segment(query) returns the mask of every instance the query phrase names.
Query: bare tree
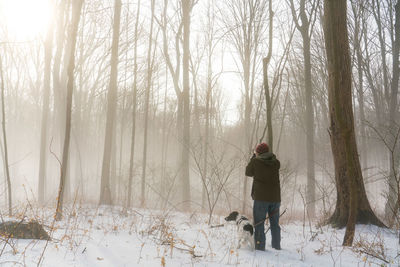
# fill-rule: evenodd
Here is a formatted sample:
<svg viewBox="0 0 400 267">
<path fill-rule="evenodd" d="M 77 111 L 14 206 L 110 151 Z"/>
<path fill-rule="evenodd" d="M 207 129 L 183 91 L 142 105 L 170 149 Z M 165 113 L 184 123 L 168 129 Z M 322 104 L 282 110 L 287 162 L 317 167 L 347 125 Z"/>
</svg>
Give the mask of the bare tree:
<svg viewBox="0 0 400 267">
<path fill-rule="evenodd" d="M 267 1 L 257 0 L 242 1 L 242 0 L 226 1 L 226 7 L 221 10 L 224 23 L 227 28 L 227 35 L 232 43 L 238 55 L 240 64 L 238 66 L 243 83 L 244 90 L 243 94 L 244 100 L 243 133 L 243 150 L 249 155 L 254 148 L 253 139 L 251 135 L 251 118 L 255 83 L 255 79 L 259 62 L 260 45 L 262 40 L 266 17 L 268 13 L 266 11 L 267 5 Z M 242 211 L 244 212 L 246 208 L 248 189 L 248 179 L 243 179 L 243 190 Z"/>
<path fill-rule="evenodd" d="M 62 220 L 63 201 L 64 195 L 64 187 L 68 162 L 70 141 L 71 127 L 72 100 L 74 84 L 75 53 L 77 35 L 80 18 L 81 11 L 83 3 L 83 0 L 78 0 L 72 2 L 72 13 L 71 26 L 69 34 L 69 38 L 71 38 L 71 42 L 72 46 L 70 51 L 67 76 L 68 75 L 67 91 L 66 114 L 66 118 L 65 135 L 63 151 L 61 168 L 60 181 L 57 202 L 55 220 Z"/>
<path fill-rule="evenodd" d="M 182 159 L 181 181 L 182 191 L 182 200 L 184 204 L 184 210 L 190 210 L 190 200 L 191 196 L 190 189 L 189 161 L 190 149 L 190 94 L 189 71 L 190 47 L 189 49 L 190 37 L 190 23 L 191 21 L 190 14 L 194 4 L 193 0 L 181 0 L 182 10 L 183 34 L 183 50 L 182 67 L 183 89 L 182 93 L 183 103 L 183 143 L 181 155 Z"/>
<path fill-rule="evenodd" d="M 149 118 L 149 109 L 150 93 L 152 86 L 152 79 L 154 60 L 154 55 L 152 55 L 153 34 L 154 16 L 155 0 L 151 0 L 151 16 L 150 31 L 149 35 L 147 51 L 148 51 L 147 56 L 147 76 L 145 96 L 144 105 L 145 105 L 144 110 L 144 130 L 143 153 L 142 172 L 141 187 L 140 206 L 144 207 L 145 203 L 145 195 L 146 175 L 147 153 L 148 128 Z"/>
<path fill-rule="evenodd" d="M 171 20 L 172 20 L 168 15 L 169 0 L 164 0 L 163 10 L 160 19 L 156 19 L 156 20 L 160 27 L 162 32 L 163 40 L 162 44 L 164 57 L 167 66 L 172 79 L 175 92 L 177 99 L 177 123 L 176 123 L 178 135 L 179 140 L 181 140 L 182 133 L 183 109 L 183 93 L 181 87 L 180 81 L 180 77 L 182 65 L 181 59 L 182 55 L 181 48 L 181 44 L 183 24 L 182 19 L 176 23 L 174 23 L 178 25 L 174 32 L 174 38 L 170 38 L 168 34 L 168 29 L 173 28 Z M 171 46 L 170 39 L 174 40 L 175 63 L 174 63 L 170 53 Z M 174 10 L 174 14 L 179 14 L 179 10 Z M 180 159 L 182 157 L 179 155 Z"/>
<path fill-rule="evenodd" d="M 256 123 L 254 124 L 252 132 L 258 135 L 259 129 L 259 119 L 265 117 L 265 126 L 262 132 L 262 134 L 258 141 L 262 142 L 265 138 L 270 147 L 270 151 L 278 151 L 282 134 L 282 128 L 284 124 L 285 113 L 288 93 L 283 101 L 284 103 L 281 122 L 281 126 L 278 132 L 278 136 L 277 140 L 274 139 L 273 122 L 273 118 L 274 110 L 279 106 L 281 98 L 283 84 L 285 79 L 284 73 L 290 54 L 294 32 L 294 25 L 290 26 L 286 37 L 287 28 L 283 29 L 283 33 L 280 37 L 281 43 L 283 46 L 283 52 L 279 52 L 280 56 L 273 61 L 273 38 L 274 18 L 275 14 L 272 7 L 272 2 L 269 2 L 269 7 L 268 46 L 268 51 L 266 57 L 263 58 L 263 88 L 260 92 L 258 104 L 255 113 Z M 261 104 L 262 100 L 265 100 L 265 105 L 266 113 L 264 117 L 262 117 L 261 110 L 262 106 Z M 276 63 L 273 67 L 271 63 Z M 280 25 L 282 22 L 278 22 Z M 267 138 L 265 136 L 267 132 Z"/>
<path fill-rule="evenodd" d="M 110 167 L 113 133 L 117 101 L 117 95 L 118 57 L 119 43 L 120 29 L 121 7 L 121 0 L 115 0 L 114 4 L 115 6 L 114 12 L 113 39 L 112 44 L 111 67 L 110 80 L 108 93 L 107 98 L 107 109 L 106 128 L 106 132 L 104 144 L 104 149 L 103 158 L 101 179 L 100 196 L 99 203 L 108 205 L 112 203 L 110 184 Z"/>
<path fill-rule="evenodd" d="M 170 46 L 168 35 L 168 24 L 172 29 L 171 21 L 167 13 L 169 4 L 168 0 L 164 0 L 164 4 L 161 19 L 156 19 L 161 29 L 163 37 L 163 53 L 167 66 L 172 78 L 175 91 L 177 98 L 177 125 L 178 139 L 181 144 L 179 156 L 179 168 L 181 182 L 180 185 L 183 204 L 186 210 L 190 209 L 190 187 L 189 164 L 189 158 L 188 160 L 190 141 L 190 96 L 189 67 L 190 53 L 189 49 L 190 27 L 190 14 L 193 7 L 197 1 L 189 0 L 178 2 L 181 6 L 180 10 L 174 10 L 174 14 L 182 14 L 181 20 L 174 21 L 178 26 L 174 33 L 175 65 L 172 60 L 169 52 Z M 182 86 L 180 83 L 181 71 L 182 69 Z M 181 53 L 181 41 L 183 51 Z"/>
<path fill-rule="evenodd" d="M 49 26 L 47 33 L 44 47 L 45 53 L 45 67 L 44 69 L 43 92 L 42 116 L 41 123 L 40 152 L 39 166 L 38 189 L 38 201 L 40 204 L 44 204 L 45 186 L 46 182 L 47 158 L 47 152 L 46 154 L 48 139 L 48 122 L 49 112 L 50 90 L 51 66 L 52 53 L 52 49 L 53 35 L 54 30 L 52 26 Z"/>
<path fill-rule="evenodd" d="M 305 120 L 306 142 L 307 164 L 307 207 L 309 216 L 313 217 L 315 214 L 315 171 L 314 148 L 314 140 L 315 132 L 314 119 L 313 96 L 312 82 L 311 69 L 312 69 L 311 62 L 311 38 L 316 17 L 319 0 L 308 1 L 300 0 L 299 6 L 299 16 L 297 14 L 293 0 L 290 0 L 290 5 L 293 19 L 297 29 L 301 33 L 303 44 L 304 70 L 305 111 Z M 310 5 L 308 12 L 306 3 Z"/>
<path fill-rule="evenodd" d="M 268 51 L 267 56 L 263 58 L 263 83 L 267 114 L 266 115 L 267 121 L 266 123 L 268 131 L 267 138 L 271 153 L 273 150 L 273 139 L 272 116 L 272 105 L 269 81 L 268 76 L 268 68 L 272 57 L 273 35 L 273 16 L 274 14 L 272 8 L 272 1 L 269 1 L 269 22 Z"/>
<path fill-rule="evenodd" d="M 54 57 L 53 70 L 53 75 L 52 77 L 53 81 L 54 103 L 54 116 L 53 116 L 55 127 L 54 127 L 61 152 L 63 149 L 63 144 L 66 122 L 65 123 L 66 113 L 66 106 L 65 106 L 67 95 L 68 70 L 69 56 L 73 45 L 71 39 L 67 38 L 68 26 L 71 20 L 71 4 L 66 0 L 60 0 L 57 13 L 58 17 L 56 28 L 56 49 Z M 70 194 L 70 187 L 69 170 L 70 162 L 69 160 L 66 168 L 64 188 L 64 197 L 68 198 Z"/>
<path fill-rule="evenodd" d="M 335 211 L 329 221 L 339 227 L 346 226 L 346 231 L 343 242 L 344 246 L 351 246 L 353 241 L 356 222 L 361 223 L 370 223 L 382 226 L 383 225 L 373 212 L 367 199 L 363 182 L 361 168 L 358 156 L 354 130 L 354 121 L 352 107 L 351 82 L 351 66 L 348 39 L 346 9 L 346 0 L 325 0 L 324 7 L 325 23 L 324 27 L 326 51 L 328 63 L 329 81 L 328 93 L 329 97 L 330 131 L 331 144 L 335 167 L 335 177 L 337 193 L 337 201 Z"/>
<path fill-rule="evenodd" d="M 203 114 L 205 119 L 202 138 L 203 142 L 202 148 L 203 152 L 202 167 L 202 172 L 205 178 L 208 176 L 208 168 L 209 148 L 212 144 L 213 140 L 211 131 L 212 127 L 212 110 L 214 99 L 215 89 L 221 76 L 223 69 L 216 73 L 213 66 L 215 59 L 218 46 L 221 42 L 222 38 L 220 31 L 216 26 L 215 5 L 215 1 L 209 0 L 207 3 L 205 21 L 203 26 L 205 30 L 204 34 L 205 38 L 204 50 L 199 53 L 198 65 L 196 69 L 197 71 L 193 71 L 193 81 L 195 92 L 195 113 L 194 118 L 196 123 L 200 124 L 200 111 L 199 105 L 197 99 L 199 97 L 200 93 L 198 89 L 198 76 L 197 72 L 200 66 L 202 62 L 201 59 L 204 54 L 206 58 L 206 73 L 205 96 L 204 110 Z M 207 197 L 207 189 L 203 182 L 202 193 L 202 208 L 206 207 Z M 197 127 L 200 131 L 200 125 Z M 191 69 L 195 69 L 194 65 Z M 196 134 L 196 130 L 194 130 L 194 134 Z"/>
<path fill-rule="evenodd" d="M 216 146 L 210 146 L 209 150 L 206 151 L 208 156 L 205 163 L 203 162 L 204 156 L 197 152 L 202 150 L 194 148 L 191 150 L 191 154 L 196 167 L 195 170 L 199 175 L 205 191 L 206 205 L 208 213 L 209 213 L 208 224 L 211 224 L 212 215 L 218 203 L 228 181 L 232 176 L 232 175 L 239 165 L 238 163 L 239 161 L 237 157 L 227 158 L 227 154 L 225 149 L 219 153 L 215 147 Z M 204 168 L 204 164 L 206 164 L 208 168 Z M 209 170 L 208 174 L 203 171 Z"/>
<path fill-rule="evenodd" d="M 135 145 L 136 127 L 136 121 L 137 101 L 137 97 L 138 85 L 137 87 L 138 79 L 138 69 L 137 56 L 137 52 L 139 33 L 138 29 L 139 25 L 139 17 L 140 13 L 141 1 L 139 0 L 137 4 L 136 16 L 134 34 L 134 48 L 133 83 L 132 107 L 132 122 L 131 143 L 130 156 L 129 169 L 128 186 L 127 203 L 127 207 L 131 207 L 132 189 L 133 172 L 134 158 Z"/>
<path fill-rule="evenodd" d="M 375 133 L 379 139 L 379 141 L 383 143 L 385 147 L 389 152 L 391 154 L 393 154 L 389 159 L 392 161 L 397 157 L 397 155 L 393 155 L 398 152 L 396 150 L 399 144 L 400 140 L 400 127 L 398 126 L 395 134 L 392 129 L 383 128 L 383 131 L 376 127 L 369 122 L 368 125 Z M 387 218 L 389 227 L 393 227 L 396 219 L 399 223 L 399 212 L 400 194 L 397 194 L 397 198 L 395 203 L 393 207 L 389 207 L 393 209 L 391 212 L 393 217 Z M 393 162 L 390 162 L 390 166 L 394 169 L 389 170 L 389 175 L 393 174 L 395 181 L 395 186 L 394 190 L 398 191 L 400 188 L 400 177 L 399 172 L 397 168 L 395 168 L 396 164 L 397 163 Z M 393 132 L 394 134 L 396 135 L 392 136 Z"/>
<path fill-rule="evenodd" d="M 2 119 L 2 132 L 3 136 L 4 156 L 4 165 L 6 177 L 8 193 L 8 208 L 9 216 L 12 216 L 12 197 L 11 182 L 9 170 L 8 154 L 7 137 L 6 133 L 5 112 L 5 102 L 4 98 L 5 92 L 4 94 L 5 89 L 3 71 L 2 60 L 0 56 L 0 65 L 1 85 L 1 89 Z"/>
<path fill-rule="evenodd" d="M 356 59 L 356 67 L 358 75 L 357 88 L 357 96 L 359 108 L 359 124 L 360 138 L 361 142 L 360 146 L 362 165 L 365 168 L 367 168 L 368 154 L 366 150 L 367 146 L 365 122 L 365 111 L 364 80 L 363 62 L 362 49 L 362 35 L 363 33 L 361 29 L 363 25 L 363 20 L 365 20 L 364 1 L 352 1 L 351 5 L 351 9 L 353 14 L 354 25 L 353 40 L 354 51 Z"/>
<path fill-rule="evenodd" d="M 397 1 L 395 8 L 395 14 L 394 37 L 393 43 L 392 66 L 392 77 L 390 94 L 389 111 L 389 128 L 391 132 L 391 137 L 395 136 L 398 131 L 398 126 L 397 122 L 399 118 L 398 113 L 398 98 L 399 76 L 399 60 L 400 38 L 400 1 Z M 393 171 L 399 166 L 400 154 L 400 145 L 395 146 L 394 145 L 398 141 L 392 138 L 390 142 L 391 146 L 394 146 L 394 150 L 394 154 L 389 151 L 390 160 L 390 164 L 389 189 L 389 193 L 388 200 L 386 206 L 386 214 L 390 218 L 395 217 L 396 212 L 393 211 L 399 209 L 398 205 L 397 200 L 400 193 L 396 180 L 396 176 Z"/>
<path fill-rule="evenodd" d="M 365 44 L 364 69 L 373 98 L 374 106 L 377 116 L 377 123 L 381 128 L 386 127 L 392 130 L 390 136 L 395 136 L 397 130 L 396 119 L 398 108 L 397 98 L 398 92 L 398 53 L 396 50 L 398 39 L 396 32 L 399 27 L 397 11 L 397 5 L 394 0 L 382 1 L 373 0 L 366 2 L 375 22 L 376 30 L 370 30 L 368 26 L 368 22 L 364 23 L 363 31 Z M 389 166 L 388 187 L 388 196 L 385 208 L 385 214 L 388 219 L 392 218 L 398 193 L 397 191 L 396 180 L 392 171 L 394 167 L 398 167 L 399 158 L 391 159 L 392 156 L 397 157 L 400 151 L 400 147 L 395 149 L 396 153 L 388 153 L 390 165 L 393 161 L 397 166 Z M 389 51 L 392 51 L 392 76 L 391 78 L 389 59 Z M 394 145 L 394 140 L 391 140 L 390 148 Z M 378 35 L 378 42 L 375 41 Z M 374 55 L 376 52 L 379 56 Z M 368 37 L 367 32 L 370 33 Z"/>
</svg>

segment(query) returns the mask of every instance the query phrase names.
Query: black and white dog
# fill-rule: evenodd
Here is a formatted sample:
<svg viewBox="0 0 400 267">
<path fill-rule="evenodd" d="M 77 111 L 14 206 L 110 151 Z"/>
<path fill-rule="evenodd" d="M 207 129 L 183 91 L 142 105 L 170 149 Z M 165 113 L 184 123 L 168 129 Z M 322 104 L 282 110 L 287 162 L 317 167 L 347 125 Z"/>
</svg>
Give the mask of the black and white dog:
<svg viewBox="0 0 400 267">
<path fill-rule="evenodd" d="M 240 215 L 237 211 L 233 211 L 224 219 L 228 222 L 235 222 L 238 228 L 238 244 L 237 248 L 241 248 L 243 246 L 248 246 L 252 249 L 254 249 L 254 230 L 253 226 L 248 219 L 244 216 Z"/>
</svg>

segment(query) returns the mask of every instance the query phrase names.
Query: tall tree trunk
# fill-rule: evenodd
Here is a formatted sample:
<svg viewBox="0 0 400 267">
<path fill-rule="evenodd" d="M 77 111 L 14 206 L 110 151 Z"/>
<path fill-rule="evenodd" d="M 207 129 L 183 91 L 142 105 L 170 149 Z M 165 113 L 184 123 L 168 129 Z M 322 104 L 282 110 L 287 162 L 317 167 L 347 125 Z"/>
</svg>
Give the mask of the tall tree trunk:
<svg viewBox="0 0 400 267">
<path fill-rule="evenodd" d="M 315 173 L 314 150 L 314 143 L 315 129 L 314 122 L 313 95 L 311 69 L 311 47 L 310 49 L 311 36 L 310 27 L 312 27 L 313 19 L 315 15 L 317 2 L 319 1 L 313 0 L 311 11 L 307 12 L 306 9 L 306 0 L 301 0 L 299 12 L 300 22 L 297 16 L 294 5 L 293 0 L 290 1 L 292 14 L 296 27 L 302 36 L 303 46 L 304 69 L 305 115 L 306 147 L 307 161 L 307 212 L 310 217 L 315 217 Z M 310 16 L 306 16 L 308 12 Z"/>
<path fill-rule="evenodd" d="M 210 127 L 210 105 L 212 90 L 212 60 L 211 53 L 208 58 L 208 62 L 207 85 L 206 97 L 205 116 L 205 121 L 204 138 L 204 142 L 203 147 L 204 145 L 203 166 L 203 178 L 204 180 L 202 184 L 202 209 L 205 210 L 206 204 L 207 193 L 207 189 L 206 184 L 207 186 L 208 158 L 209 137 Z"/>
<path fill-rule="evenodd" d="M 53 79 L 54 101 L 54 106 L 60 107 L 62 103 L 59 103 L 60 98 L 60 75 L 61 61 L 62 53 L 64 46 L 64 33 L 65 29 L 64 24 L 65 16 L 65 12 L 67 5 L 66 0 L 61 0 L 57 10 L 57 14 L 56 37 L 56 49 L 54 57 L 53 70 Z"/>
<path fill-rule="evenodd" d="M 54 121 L 55 129 L 54 135 L 61 136 L 61 132 L 63 127 L 65 127 L 64 118 L 61 118 L 61 110 L 63 110 L 63 106 L 65 103 L 63 100 L 63 88 L 61 84 L 60 71 L 62 63 L 62 56 L 64 48 L 64 42 L 65 38 L 64 34 L 66 26 L 65 25 L 68 20 L 67 11 L 69 6 L 67 4 L 67 0 L 61 0 L 58 7 L 57 12 L 56 37 L 55 36 L 56 44 L 56 50 L 54 55 L 53 72 L 53 82 L 54 104 L 54 113 L 53 117 Z M 60 145 L 62 139 L 60 139 Z"/>
<path fill-rule="evenodd" d="M 328 64 L 329 82 L 328 94 L 329 104 L 331 144 L 335 168 L 335 177 L 337 192 L 337 200 L 335 212 L 330 219 L 331 223 L 339 227 L 346 226 L 346 231 L 343 243 L 346 247 L 352 245 L 356 223 L 369 223 L 381 226 L 383 225 L 373 212 L 367 199 L 363 182 L 361 168 L 359 161 L 354 130 L 354 122 L 352 106 L 351 83 L 351 68 L 348 39 L 346 11 L 346 0 L 325 0 L 324 8 L 325 18 L 324 25 L 325 41 Z"/>
<path fill-rule="evenodd" d="M 160 26 L 162 31 L 163 39 L 163 53 L 165 58 L 166 64 L 171 75 L 177 99 L 177 105 L 176 126 L 178 145 L 177 151 L 178 150 L 182 151 L 183 141 L 182 143 L 183 125 L 183 94 L 179 83 L 181 67 L 181 52 L 180 45 L 182 37 L 182 32 L 183 24 L 181 20 L 175 34 L 175 58 L 176 65 L 174 66 L 171 59 L 169 52 L 169 44 L 170 40 L 167 35 L 167 31 L 169 20 L 170 20 L 167 14 L 168 6 L 168 0 L 164 0 L 163 11 Z M 178 166 L 177 167 L 179 176 L 181 174 L 182 168 L 181 170 L 182 157 L 181 153 L 176 153 Z"/>
<path fill-rule="evenodd" d="M 212 144 L 212 141 L 210 131 L 212 109 L 211 109 L 213 101 L 213 89 L 216 82 L 216 76 L 213 77 L 213 64 L 215 55 L 214 51 L 218 42 L 215 29 L 214 30 L 215 21 L 214 8 L 215 2 L 212 0 L 207 1 L 207 26 L 205 30 L 206 40 L 207 68 L 207 83 L 205 105 L 205 119 L 204 132 L 203 147 L 204 151 L 203 156 L 203 177 L 200 177 L 205 180 L 201 182 L 202 188 L 202 211 L 206 211 L 207 199 L 207 184 L 209 157 L 209 148 Z"/>
<path fill-rule="evenodd" d="M 183 205 L 185 210 L 190 210 L 190 199 L 191 195 L 190 190 L 189 158 L 190 152 L 190 95 L 189 72 L 189 62 L 190 52 L 189 48 L 190 38 L 190 14 L 192 6 L 192 1 L 186 0 L 181 0 L 182 10 L 183 32 L 183 56 L 182 63 L 183 67 L 182 71 L 183 77 L 183 93 L 182 91 L 183 99 L 183 142 L 181 158 L 182 166 L 181 179 L 182 197 Z"/>
<path fill-rule="evenodd" d="M 390 145 L 392 150 L 389 156 L 390 156 L 389 196 L 386 205 L 386 215 L 389 219 L 390 225 L 394 221 L 394 217 L 397 215 L 399 207 L 400 193 L 399 189 L 400 177 L 397 177 L 396 170 L 398 169 L 400 157 L 400 145 L 398 144 L 400 140 L 396 140 L 397 133 L 399 128 L 398 119 L 398 98 L 399 76 L 399 60 L 400 38 L 400 1 L 397 1 L 395 8 L 395 34 L 393 46 L 393 54 L 392 58 L 393 64 L 393 72 L 390 97 L 389 110 L 389 117 Z"/>
<path fill-rule="evenodd" d="M 106 129 L 105 137 L 103 158 L 101 178 L 100 197 L 99 204 L 103 204 L 108 205 L 112 204 L 111 192 L 110 185 L 110 165 L 114 130 L 113 132 L 116 111 L 117 101 L 117 87 L 118 65 L 118 57 L 119 43 L 120 29 L 121 5 L 121 0 L 115 0 L 113 35 L 111 61 L 111 67 L 109 89 L 107 99 L 107 106 Z"/>
<path fill-rule="evenodd" d="M 58 130 L 60 150 L 63 150 L 63 143 L 65 131 L 66 121 L 65 123 L 66 114 L 67 90 L 68 76 L 68 72 L 69 64 L 68 66 L 70 52 L 71 52 L 73 44 L 71 39 L 67 38 L 65 42 L 63 55 L 60 56 L 62 63 L 60 66 L 58 79 L 59 83 L 58 89 L 59 93 L 57 94 L 58 98 L 58 103 L 61 104 L 57 106 L 56 118 L 58 125 L 57 130 Z M 64 194 L 64 198 L 69 199 L 71 191 L 70 184 L 70 160 L 68 163 L 65 175 Z M 66 20 L 65 24 L 66 23 L 70 22 L 70 18 L 71 14 L 69 7 L 71 7 L 71 1 L 67 0 L 67 7 L 64 11 L 66 12 L 65 16 Z"/>
<path fill-rule="evenodd" d="M 356 6 L 355 2 L 351 4 L 354 16 L 354 35 L 353 42 L 356 55 L 356 59 L 358 78 L 358 86 L 357 90 L 359 110 L 359 118 L 360 124 L 359 129 L 361 144 L 360 151 L 360 155 L 362 162 L 362 166 L 365 170 L 365 174 L 367 174 L 368 155 L 367 151 L 366 138 L 365 118 L 364 97 L 363 79 L 364 79 L 362 64 L 363 64 L 363 60 L 361 46 L 361 34 L 360 27 L 364 16 L 361 4 Z"/>
<path fill-rule="evenodd" d="M 153 61 L 152 56 L 153 33 L 154 15 L 155 0 L 151 0 L 151 18 L 150 33 L 148 42 L 147 67 L 147 78 L 145 95 L 144 120 L 144 130 L 143 153 L 142 173 L 141 186 L 141 196 L 140 198 L 141 202 L 140 204 L 143 208 L 145 204 L 145 192 L 146 176 L 147 154 L 148 127 L 149 115 L 149 111 L 150 93 L 152 86 Z"/>
<path fill-rule="evenodd" d="M 7 138 L 6 133 L 5 112 L 5 98 L 4 100 L 5 92 L 4 78 L 3 73 L 2 60 L 0 57 L 0 65 L 1 85 L 1 89 L 2 119 L 2 132 L 3 136 L 4 154 L 4 163 L 8 192 L 7 190 L 8 200 L 8 208 L 9 216 L 12 216 L 12 197 L 11 182 L 9 170 L 8 155 Z"/>
<path fill-rule="evenodd" d="M 74 169 L 74 175 L 76 183 L 75 191 L 76 197 L 80 191 L 80 196 L 83 196 L 85 191 L 84 186 L 85 184 L 83 180 L 83 170 L 82 166 L 86 165 L 82 160 L 81 145 L 85 142 L 82 142 L 84 137 L 83 133 L 87 128 L 83 126 L 83 116 L 84 112 L 82 112 L 84 104 L 84 93 L 82 88 L 84 81 L 83 64 L 79 62 L 75 72 L 78 76 L 77 83 L 75 90 L 76 92 L 74 96 L 75 107 L 73 111 L 73 120 L 75 125 L 73 133 L 73 137 L 75 141 Z M 84 57 L 84 47 L 85 45 L 84 41 L 84 25 L 78 34 L 79 52 L 79 58 L 81 62 Z M 85 18 L 86 18 L 84 10 L 85 7 L 83 5 L 81 20 L 81 24 L 85 25 Z"/>
<path fill-rule="evenodd" d="M 305 77 L 305 81 L 306 117 L 306 136 L 307 168 L 307 194 L 308 214 L 311 218 L 315 216 L 315 203 L 316 199 L 315 194 L 315 176 L 314 143 L 315 130 L 314 123 L 314 114 L 312 96 L 311 66 L 310 47 L 310 38 L 303 38 L 304 66 Z M 307 35 L 308 37 L 308 30 Z"/>
<path fill-rule="evenodd" d="M 126 98 L 127 88 L 125 83 L 124 90 L 122 103 L 121 114 L 120 128 L 119 145 L 118 166 L 118 172 L 117 177 L 118 177 L 116 186 L 116 191 L 117 199 L 124 201 L 122 197 L 124 192 L 123 189 L 124 188 L 122 184 L 123 182 L 123 175 L 124 169 L 123 171 L 124 145 L 125 137 L 124 135 L 126 123 L 126 117 L 127 111 L 125 107 L 126 105 Z M 125 73 L 126 73 L 128 69 L 127 65 L 126 63 L 125 69 Z"/>
<path fill-rule="evenodd" d="M 111 196 L 113 196 L 116 202 L 118 202 L 117 193 L 116 189 L 117 189 L 118 180 L 117 171 L 117 128 L 118 124 L 117 120 L 115 120 L 112 137 L 111 151 L 110 164 L 110 177 L 112 177 L 110 185 Z M 118 102 L 116 105 L 118 106 Z M 117 119 L 117 114 L 116 117 Z"/>
<path fill-rule="evenodd" d="M 396 122 L 398 110 L 398 98 L 399 76 L 399 61 L 400 39 L 400 0 L 398 0 L 395 6 L 395 26 L 394 24 L 395 32 L 393 48 L 393 59 L 392 57 L 393 65 L 393 74 L 391 86 L 390 105 L 389 113 L 390 117 L 389 118 L 391 123 L 395 124 Z"/>
<path fill-rule="evenodd" d="M 66 117 L 66 121 L 64 141 L 62 160 L 61 168 L 60 181 L 57 202 L 55 220 L 62 220 L 63 201 L 64 195 L 64 187 L 68 163 L 70 141 L 71 125 L 72 101 L 74 82 L 75 53 L 77 35 L 81 11 L 83 3 L 83 0 L 77 0 L 72 2 L 72 18 L 70 32 L 68 37 L 71 38 L 71 48 L 69 58 L 68 69 L 67 73 L 68 77 L 67 90 Z"/>
<path fill-rule="evenodd" d="M 3 172 L 4 174 L 6 169 L 7 164 L 6 163 L 4 150 L 3 145 L 4 144 L 0 142 L 0 152 L 2 157 L 3 169 L 4 167 Z M 8 189 L 9 184 L 8 183 L 7 177 L 8 176 L 4 175 L 4 184 L 6 184 Z M 8 193 L 6 194 L 4 194 L 4 203 L 7 203 L 8 201 Z"/>
<path fill-rule="evenodd" d="M 56 51 L 54 56 L 53 73 L 54 110 L 55 130 L 54 136 L 55 135 L 59 137 L 60 152 L 63 150 L 63 141 L 65 131 L 66 103 L 67 79 L 67 71 L 70 52 L 72 43 L 70 39 L 65 40 L 65 33 L 67 25 L 70 21 L 69 15 L 70 13 L 70 2 L 66 0 L 61 0 L 59 4 L 57 25 L 56 32 Z M 68 165 L 65 176 L 65 182 L 63 188 L 63 195 L 67 198 L 69 194 L 68 173 Z M 64 57 L 62 56 L 64 51 Z"/>
<path fill-rule="evenodd" d="M 271 96 L 268 78 L 268 67 L 272 56 L 273 36 L 273 18 L 272 1 L 269 1 L 269 35 L 268 52 L 267 56 L 263 60 L 263 84 L 266 104 L 267 130 L 267 142 L 269 146 L 271 152 L 273 152 L 273 140 L 272 117 L 272 109 Z"/>
<path fill-rule="evenodd" d="M 168 190 L 168 183 L 166 175 L 167 155 L 168 147 L 167 120 L 167 107 L 168 95 L 167 97 L 168 91 L 168 70 L 166 66 L 165 75 L 165 83 L 164 102 L 163 109 L 162 130 L 162 138 L 161 159 L 161 184 L 164 189 L 163 192 L 163 200 L 162 209 L 165 209 L 167 204 Z"/>
<path fill-rule="evenodd" d="M 246 149 L 249 155 L 252 152 L 251 135 L 251 116 L 253 96 L 252 95 L 253 90 L 250 86 L 249 83 L 250 69 L 249 64 L 243 64 L 244 76 L 245 97 L 244 124 L 244 130 L 243 128 L 244 134 L 243 146 L 246 152 Z M 243 185 L 243 194 L 242 209 L 242 213 L 246 213 L 246 209 L 248 201 L 247 197 L 248 193 L 248 186 L 249 180 L 244 178 Z M 250 61 L 250 55 L 247 56 L 246 61 Z"/>
<path fill-rule="evenodd" d="M 38 201 L 41 206 L 44 202 L 45 190 L 46 179 L 47 163 L 47 155 L 46 151 L 47 149 L 48 127 L 49 106 L 50 94 L 51 63 L 52 55 L 52 49 L 53 35 L 54 29 L 50 25 L 46 35 L 45 48 L 44 46 L 45 54 L 45 65 L 44 69 L 43 92 L 42 114 L 41 123 L 40 151 L 39 166 L 38 189 Z"/>
<path fill-rule="evenodd" d="M 123 198 L 124 193 L 128 193 L 123 189 L 127 186 L 124 185 L 123 164 L 124 139 L 124 135 L 126 120 L 126 114 L 128 114 L 126 109 L 127 97 L 127 86 L 128 64 L 128 57 L 129 49 L 126 49 L 125 54 L 124 78 L 124 84 L 122 104 L 121 111 L 120 131 L 119 148 L 119 159 L 118 174 L 117 193 L 118 197 L 116 198 L 121 198 L 122 204 L 124 208 L 124 211 L 126 211 L 126 199 Z M 125 31 L 125 40 L 128 45 L 129 42 L 129 30 L 130 30 L 129 26 L 130 9 L 129 11 L 130 5 L 127 5 L 126 9 L 125 22 L 124 22 L 126 26 Z M 129 182 L 129 176 L 128 178 L 128 184 Z"/>
<path fill-rule="evenodd" d="M 133 85 L 132 108 L 132 130 L 131 137 L 130 160 L 129 169 L 128 186 L 127 205 L 128 209 L 131 205 L 132 193 L 133 170 L 134 160 L 135 142 L 136 130 L 136 122 L 137 100 L 137 76 L 138 70 L 137 57 L 138 35 L 139 17 L 141 4 L 139 0 L 137 4 L 137 8 L 135 25 L 134 54 L 133 79 Z"/>
</svg>

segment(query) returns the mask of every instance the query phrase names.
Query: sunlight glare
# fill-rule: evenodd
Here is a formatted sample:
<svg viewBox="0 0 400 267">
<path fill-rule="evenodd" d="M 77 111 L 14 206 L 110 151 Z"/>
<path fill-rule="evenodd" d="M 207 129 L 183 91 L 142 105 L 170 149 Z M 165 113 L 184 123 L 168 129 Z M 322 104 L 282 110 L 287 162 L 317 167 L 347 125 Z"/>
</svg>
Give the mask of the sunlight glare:
<svg viewBox="0 0 400 267">
<path fill-rule="evenodd" d="M 47 27 L 52 16 L 52 9 L 50 4 L 50 0 L 1 0 L 1 10 L 5 25 L 8 38 L 18 41 L 25 41 L 40 37 L 44 37 L 46 33 Z"/>
</svg>

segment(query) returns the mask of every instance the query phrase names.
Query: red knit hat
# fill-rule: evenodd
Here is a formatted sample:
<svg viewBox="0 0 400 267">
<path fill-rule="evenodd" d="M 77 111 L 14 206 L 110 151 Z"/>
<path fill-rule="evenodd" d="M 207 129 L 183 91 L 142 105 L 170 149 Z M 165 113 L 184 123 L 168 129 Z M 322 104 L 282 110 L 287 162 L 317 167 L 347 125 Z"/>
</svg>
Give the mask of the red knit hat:
<svg viewBox="0 0 400 267">
<path fill-rule="evenodd" d="M 256 151 L 258 154 L 262 154 L 268 152 L 269 152 L 269 147 L 266 143 L 262 143 L 260 144 L 256 147 Z"/>
</svg>

